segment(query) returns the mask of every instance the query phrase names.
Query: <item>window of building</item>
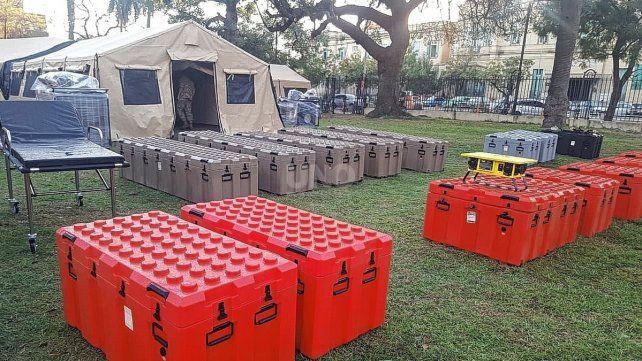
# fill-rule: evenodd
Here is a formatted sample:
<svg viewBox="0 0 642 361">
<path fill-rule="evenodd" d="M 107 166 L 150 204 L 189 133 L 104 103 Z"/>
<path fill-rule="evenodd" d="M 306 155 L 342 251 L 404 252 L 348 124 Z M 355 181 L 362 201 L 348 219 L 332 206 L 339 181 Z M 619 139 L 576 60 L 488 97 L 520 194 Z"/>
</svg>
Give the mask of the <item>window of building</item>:
<svg viewBox="0 0 642 361">
<path fill-rule="evenodd" d="M 124 105 L 148 105 L 161 104 L 161 100 L 157 74 L 157 70 L 135 69 L 121 69 L 120 74 Z"/>
<path fill-rule="evenodd" d="M 344 60 L 346 57 L 346 49 L 342 47 L 338 49 L 338 59 L 340 60 Z"/>
<path fill-rule="evenodd" d="M 415 54 L 419 54 L 421 49 L 421 45 L 419 41 L 414 41 L 412 50 Z"/>
<path fill-rule="evenodd" d="M 329 50 L 325 49 L 323 51 L 323 60 L 327 60 L 328 58 L 328 51 Z"/>
<path fill-rule="evenodd" d="M 549 40 L 548 35 L 539 35 L 538 38 L 538 44 L 547 44 Z"/>
<path fill-rule="evenodd" d="M 437 44 L 429 44 L 427 47 L 427 54 L 428 58 L 432 59 L 436 59 L 438 56 L 438 48 Z"/>
<path fill-rule="evenodd" d="M 360 51 L 359 46 L 355 45 L 354 45 L 352 49 L 353 53 L 358 54 L 360 54 Z"/>
<path fill-rule="evenodd" d="M 254 75 L 250 74 L 227 74 L 226 80 L 227 98 L 227 104 L 255 104 L 255 98 Z"/>
<path fill-rule="evenodd" d="M 514 32 L 508 36 L 507 40 L 511 45 L 520 44 L 520 39 L 521 37 L 519 33 L 518 32 Z"/>
</svg>

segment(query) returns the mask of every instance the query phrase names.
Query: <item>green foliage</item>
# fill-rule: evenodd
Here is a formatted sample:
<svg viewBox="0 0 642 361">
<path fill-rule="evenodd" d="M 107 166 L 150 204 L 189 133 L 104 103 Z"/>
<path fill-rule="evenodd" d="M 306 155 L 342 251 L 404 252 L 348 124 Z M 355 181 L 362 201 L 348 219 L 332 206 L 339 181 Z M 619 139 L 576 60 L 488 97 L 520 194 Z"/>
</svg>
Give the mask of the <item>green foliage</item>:
<svg viewBox="0 0 642 361">
<path fill-rule="evenodd" d="M 285 63 L 293 69 L 309 80 L 314 84 L 319 83 L 327 75 L 328 71 L 326 64 L 322 57 L 322 47 L 327 45 L 328 39 L 327 35 L 323 34 L 312 38 L 311 30 L 306 29 L 299 23 L 295 23 L 282 34 L 283 48 L 288 50 L 281 55 L 280 63 Z"/>
<path fill-rule="evenodd" d="M 47 36 L 45 17 L 37 14 L 27 13 L 23 10 L 22 5 L 14 0 L 0 0 L 0 38 L 16 38 L 40 36 Z M 0 49 L 0 54 L 3 52 Z"/>
<path fill-rule="evenodd" d="M 351 57 L 345 59 L 339 64 L 338 71 L 338 75 L 345 78 L 346 81 L 350 83 L 356 83 L 363 77 L 364 73 L 364 66 L 366 74 L 372 75 L 377 73 L 377 63 L 371 57 L 367 57 L 364 63 L 364 58 L 354 53 Z"/>
<path fill-rule="evenodd" d="M 405 85 L 406 89 L 412 91 L 417 94 L 431 94 L 435 92 L 439 89 L 438 73 L 431 61 L 427 56 L 420 56 L 411 51 L 406 55 L 402 69 L 402 84 Z"/>
<path fill-rule="evenodd" d="M 642 0 L 588 0 L 585 5 L 580 25 L 579 50 L 583 58 L 604 60 L 614 55 L 621 59 L 626 60 L 628 64 L 635 65 L 640 59 L 640 51 L 642 44 Z"/>
</svg>

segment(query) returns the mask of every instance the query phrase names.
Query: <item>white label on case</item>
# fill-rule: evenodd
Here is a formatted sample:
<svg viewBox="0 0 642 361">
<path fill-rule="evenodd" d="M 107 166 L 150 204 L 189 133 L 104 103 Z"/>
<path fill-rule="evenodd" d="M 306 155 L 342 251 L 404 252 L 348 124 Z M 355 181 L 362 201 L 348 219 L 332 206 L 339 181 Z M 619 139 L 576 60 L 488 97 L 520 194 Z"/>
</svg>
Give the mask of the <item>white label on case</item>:
<svg viewBox="0 0 642 361">
<path fill-rule="evenodd" d="M 503 147 L 503 151 L 506 152 L 508 152 L 509 148 L 509 147 L 508 145 L 504 145 Z"/>
<path fill-rule="evenodd" d="M 157 162 L 157 165 L 158 171 L 162 171 L 162 164 L 161 162 Z"/>
<path fill-rule="evenodd" d="M 467 214 L 466 219 L 467 223 L 476 223 L 476 212 L 474 211 L 468 211 Z"/>
<path fill-rule="evenodd" d="M 126 326 L 127 327 L 131 330 L 133 331 L 133 326 L 134 328 L 133 322 L 132 311 L 127 306 L 123 306 L 124 308 L 124 322 Z"/>
<path fill-rule="evenodd" d="M 570 144 L 571 146 L 575 146 L 576 141 L 575 143 L 575 141 L 571 141 Z"/>
</svg>

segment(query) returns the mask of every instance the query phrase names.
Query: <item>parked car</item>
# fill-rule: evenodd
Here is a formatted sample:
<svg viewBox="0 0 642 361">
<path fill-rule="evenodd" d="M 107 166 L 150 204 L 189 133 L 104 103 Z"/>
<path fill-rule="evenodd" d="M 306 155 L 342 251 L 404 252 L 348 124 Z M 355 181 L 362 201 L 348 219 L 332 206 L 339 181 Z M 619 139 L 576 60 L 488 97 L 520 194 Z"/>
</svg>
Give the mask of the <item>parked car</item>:
<svg viewBox="0 0 642 361">
<path fill-rule="evenodd" d="M 634 103 L 636 104 L 632 104 L 632 115 L 642 115 L 642 103 Z"/>
<path fill-rule="evenodd" d="M 449 108 L 465 108 L 469 107 L 469 102 L 471 97 L 467 96 L 457 96 L 448 100 L 444 103 L 444 107 Z"/>
<path fill-rule="evenodd" d="M 515 115 L 543 115 L 544 104 L 542 101 L 535 99 L 519 99 L 515 108 Z M 490 106 L 490 110 L 494 112 L 503 114 L 507 114 L 511 113 L 512 109 L 513 102 L 507 102 L 500 100 L 501 101 L 493 102 Z"/>
<path fill-rule="evenodd" d="M 333 97 L 333 101 L 332 105 L 335 110 L 343 111 L 344 110 L 347 112 L 353 112 L 355 106 L 356 100 L 356 96 L 352 94 L 337 94 Z"/>
<path fill-rule="evenodd" d="M 614 116 L 619 117 L 633 115 L 634 109 L 633 105 L 629 103 L 623 102 L 619 102 L 616 106 Z M 608 104 L 606 104 L 595 109 L 600 118 L 604 117 L 608 109 Z"/>
<path fill-rule="evenodd" d="M 440 107 L 444 105 L 445 102 L 446 104 L 446 99 L 443 97 L 438 97 L 432 96 L 428 98 L 423 100 L 423 107 Z"/>
</svg>

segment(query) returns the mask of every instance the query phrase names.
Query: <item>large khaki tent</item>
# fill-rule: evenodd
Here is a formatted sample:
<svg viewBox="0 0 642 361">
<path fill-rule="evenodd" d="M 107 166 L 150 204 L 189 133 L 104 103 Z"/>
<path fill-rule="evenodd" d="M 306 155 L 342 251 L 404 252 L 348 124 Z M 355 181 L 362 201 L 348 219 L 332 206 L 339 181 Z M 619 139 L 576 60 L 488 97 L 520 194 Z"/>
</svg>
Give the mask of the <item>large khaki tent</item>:
<svg viewBox="0 0 642 361">
<path fill-rule="evenodd" d="M 270 67 L 272 79 L 276 92 L 278 97 L 287 97 L 289 90 L 299 90 L 303 92 L 311 88 L 311 82 L 287 66 L 278 64 L 271 64 Z"/>
<path fill-rule="evenodd" d="M 60 51 L 26 62 L 24 87 L 30 87 L 39 73 L 62 70 L 89 74 L 98 78 L 101 87 L 109 90 L 112 138 L 131 136 L 170 136 L 175 124 L 175 96 L 180 77 L 187 76 L 195 82 L 196 92 L 193 102 L 193 109 L 195 126 L 219 130 L 225 133 L 249 130 L 273 131 L 282 127 L 270 81 L 269 65 L 252 56 L 192 21 L 188 21 L 160 29 L 149 29 L 132 33 L 122 33 L 77 42 Z"/>
<path fill-rule="evenodd" d="M 57 51 L 73 43 L 72 41 L 50 37 L 34 37 L 32 38 L 0 39 L 0 88 L 5 99 L 8 99 L 10 95 L 18 95 L 20 82 L 16 81 L 16 87 L 11 88 L 11 78 L 13 65 L 14 61 L 23 65 L 26 60 L 44 56 L 49 53 Z M 14 73 L 15 77 L 19 80 L 22 69 Z"/>
</svg>

